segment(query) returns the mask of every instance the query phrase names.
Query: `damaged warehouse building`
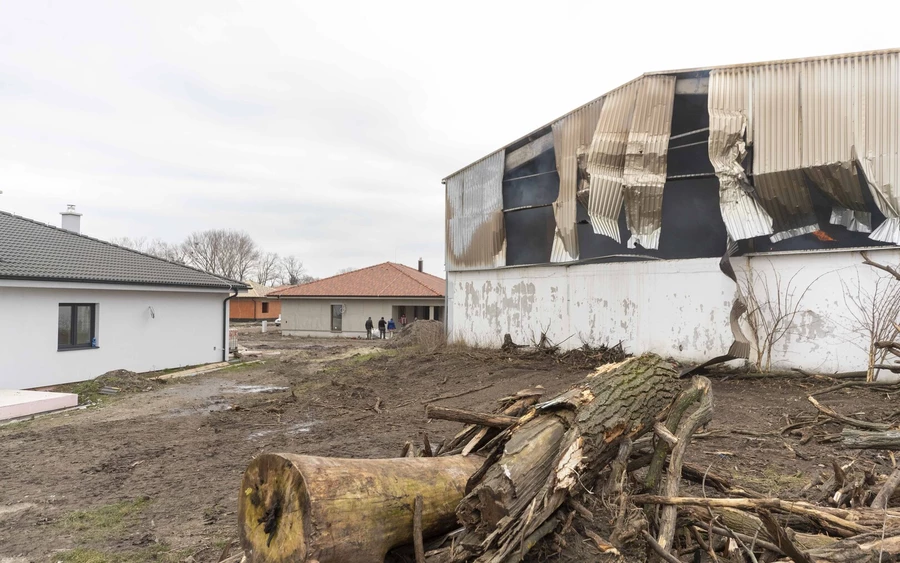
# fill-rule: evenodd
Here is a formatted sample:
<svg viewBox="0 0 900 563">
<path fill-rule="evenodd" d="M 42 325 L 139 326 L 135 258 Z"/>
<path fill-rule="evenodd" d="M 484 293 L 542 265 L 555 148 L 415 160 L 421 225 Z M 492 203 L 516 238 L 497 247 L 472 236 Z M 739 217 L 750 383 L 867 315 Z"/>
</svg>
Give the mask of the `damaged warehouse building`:
<svg viewBox="0 0 900 563">
<path fill-rule="evenodd" d="M 588 103 L 446 178 L 447 328 L 450 340 L 497 347 L 507 332 L 519 344 L 539 341 L 541 333 L 566 348 L 622 342 L 630 353 L 654 352 L 690 363 L 717 357 L 746 358 L 766 369 L 797 368 L 833 372 L 863 369 L 879 362 L 872 343 L 896 337 L 900 281 L 878 265 L 900 265 L 900 51 L 894 50 L 807 59 L 646 74 Z"/>
</svg>

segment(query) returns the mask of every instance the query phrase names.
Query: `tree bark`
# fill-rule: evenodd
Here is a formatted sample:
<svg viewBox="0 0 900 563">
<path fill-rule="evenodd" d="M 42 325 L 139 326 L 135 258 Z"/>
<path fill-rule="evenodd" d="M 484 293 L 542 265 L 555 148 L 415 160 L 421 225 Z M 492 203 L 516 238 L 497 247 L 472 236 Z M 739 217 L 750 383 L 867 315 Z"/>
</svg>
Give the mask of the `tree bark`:
<svg viewBox="0 0 900 563">
<path fill-rule="evenodd" d="M 521 560 L 524 555 L 522 538 L 528 538 L 549 520 L 573 490 L 595 482 L 597 473 L 616 456 L 620 441 L 637 437 L 653 427 L 654 422 L 665 413 L 682 385 L 673 366 L 654 355 L 646 355 L 619 363 L 602 366 L 572 390 L 539 405 L 511 428 L 501 456 L 486 472 L 484 478 L 459 505 L 456 513 L 466 529 L 455 546 L 452 557 L 457 561 L 478 557 L 485 563 L 503 563 Z"/>
<path fill-rule="evenodd" d="M 456 524 L 454 510 L 463 496 L 467 480 L 484 462 L 479 456 L 453 456 L 428 458 L 352 459 L 323 458 L 293 454 L 263 454 L 254 459 L 244 473 L 239 500 L 239 530 L 242 546 L 252 562 L 381 563 L 390 548 L 411 543 L 413 538 L 413 505 L 417 494 L 423 497 L 422 528 L 425 537 L 441 534 Z"/>
</svg>

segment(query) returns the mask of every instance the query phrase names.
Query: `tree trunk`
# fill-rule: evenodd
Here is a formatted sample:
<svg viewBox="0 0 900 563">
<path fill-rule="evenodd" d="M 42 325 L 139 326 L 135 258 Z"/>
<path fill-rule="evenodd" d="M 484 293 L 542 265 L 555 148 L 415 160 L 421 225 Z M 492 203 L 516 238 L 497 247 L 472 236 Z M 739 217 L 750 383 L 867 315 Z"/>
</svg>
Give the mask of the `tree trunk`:
<svg viewBox="0 0 900 563">
<path fill-rule="evenodd" d="M 652 354 L 603 366 L 570 391 L 539 405 L 509 430 L 509 440 L 501 446 L 503 453 L 486 471 L 483 479 L 459 505 L 456 513 L 466 529 L 455 545 L 453 556 L 456 562 L 476 557 L 485 563 L 497 563 L 521 560 L 527 550 L 521 539 L 529 537 L 551 517 L 574 489 L 593 485 L 597 474 L 616 456 L 620 441 L 637 437 L 651 428 L 658 417 L 663 415 L 682 386 L 672 365 Z"/>
<path fill-rule="evenodd" d="M 381 563 L 390 548 L 411 543 L 413 538 L 413 505 L 417 494 L 423 497 L 422 529 L 425 537 L 437 535 L 453 527 L 456 521 L 454 510 L 463 496 L 467 480 L 484 462 L 479 456 L 460 456 L 383 459 L 337 459 L 288 454 L 263 454 L 254 459 L 244 473 L 239 500 L 239 521 L 241 544 L 251 561 L 262 562 Z"/>
<path fill-rule="evenodd" d="M 894 430 L 875 432 L 861 431 L 849 428 L 845 428 L 842 432 L 841 437 L 844 447 L 851 449 L 885 449 L 896 450 L 900 449 L 900 431 Z"/>
</svg>

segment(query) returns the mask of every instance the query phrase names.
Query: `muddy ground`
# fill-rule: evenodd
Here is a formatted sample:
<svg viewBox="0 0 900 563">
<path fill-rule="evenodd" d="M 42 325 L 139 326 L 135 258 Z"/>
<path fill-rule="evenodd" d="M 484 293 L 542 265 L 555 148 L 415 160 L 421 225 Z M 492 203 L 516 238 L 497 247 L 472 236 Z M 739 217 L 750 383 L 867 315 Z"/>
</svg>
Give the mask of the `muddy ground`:
<svg viewBox="0 0 900 563">
<path fill-rule="evenodd" d="M 435 443 L 456 433 L 460 424 L 425 420 L 422 400 L 486 387 L 437 404 L 491 411 L 497 398 L 541 384 L 552 395 L 585 377 L 589 370 L 582 362 L 496 351 L 440 347 L 433 343 L 407 348 L 384 348 L 379 341 L 283 338 L 275 331 L 262 336 L 257 328 L 241 331 L 241 344 L 252 351 L 245 359 L 260 362 L 211 373 L 102 397 L 98 406 L 0 427 L 0 561 L 23 561 L 92 563 L 138 561 L 216 562 L 236 546 L 236 504 L 241 475 L 248 462 L 260 452 L 285 451 L 327 456 L 390 457 L 398 455 L 405 440 L 420 444 L 423 432 Z M 807 393 L 832 385 L 834 381 L 818 379 L 719 379 L 714 379 L 715 416 L 705 435 L 690 448 L 689 460 L 761 492 L 796 498 L 803 485 L 835 459 L 859 459 L 859 463 L 889 473 L 890 460 L 880 452 L 852 452 L 826 440 L 840 428 L 832 424 L 817 425 L 812 439 L 801 445 L 801 437 L 782 437 L 779 431 L 802 415 L 816 412 L 806 400 Z M 841 413 L 871 420 L 887 420 L 898 414 L 895 398 L 881 391 L 847 389 L 819 397 Z M 381 414 L 370 408 L 381 398 Z"/>
</svg>

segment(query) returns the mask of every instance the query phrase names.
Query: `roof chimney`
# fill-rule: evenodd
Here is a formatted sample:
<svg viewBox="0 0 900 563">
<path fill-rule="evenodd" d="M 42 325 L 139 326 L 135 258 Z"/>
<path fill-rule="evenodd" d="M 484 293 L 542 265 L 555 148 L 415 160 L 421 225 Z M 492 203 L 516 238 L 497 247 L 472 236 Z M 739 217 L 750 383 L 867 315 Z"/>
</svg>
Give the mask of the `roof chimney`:
<svg viewBox="0 0 900 563">
<path fill-rule="evenodd" d="M 418 270 L 419 272 L 423 272 L 423 259 L 421 258 L 419 258 L 418 263 Z"/>
<path fill-rule="evenodd" d="M 74 204 L 68 204 L 66 212 L 61 212 L 62 219 L 61 224 L 62 229 L 78 234 L 80 234 L 80 222 L 81 214 L 76 212 Z"/>
</svg>

